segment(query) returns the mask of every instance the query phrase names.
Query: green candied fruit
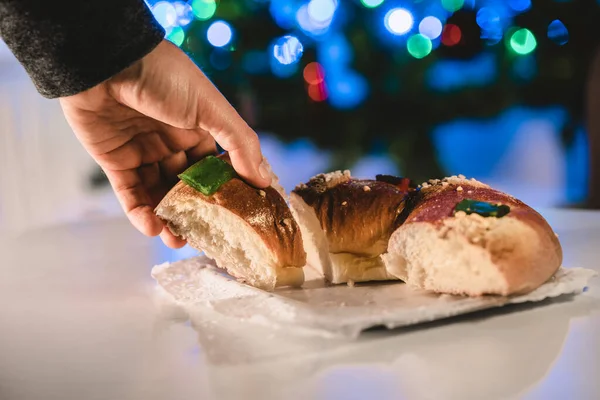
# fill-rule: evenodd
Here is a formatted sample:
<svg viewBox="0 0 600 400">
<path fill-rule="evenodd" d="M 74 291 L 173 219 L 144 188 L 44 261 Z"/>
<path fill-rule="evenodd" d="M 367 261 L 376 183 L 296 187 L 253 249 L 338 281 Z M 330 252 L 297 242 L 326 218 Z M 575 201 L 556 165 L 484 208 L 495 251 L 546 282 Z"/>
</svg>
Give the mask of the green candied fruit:
<svg viewBox="0 0 600 400">
<path fill-rule="evenodd" d="M 187 184 L 204 195 L 209 196 L 217 192 L 220 187 L 227 182 L 237 176 L 236 172 L 230 164 L 223 160 L 214 156 L 209 156 L 194 164 L 182 173 L 177 176 Z"/>
<path fill-rule="evenodd" d="M 465 199 L 459 202 L 455 208 L 455 212 L 463 211 L 467 214 L 471 214 L 475 213 L 484 217 L 493 217 L 500 218 L 506 215 L 510 212 L 510 207 L 506 205 L 489 203 L 489 202 L 478 201 L 470 199 Z"/>
</svg>

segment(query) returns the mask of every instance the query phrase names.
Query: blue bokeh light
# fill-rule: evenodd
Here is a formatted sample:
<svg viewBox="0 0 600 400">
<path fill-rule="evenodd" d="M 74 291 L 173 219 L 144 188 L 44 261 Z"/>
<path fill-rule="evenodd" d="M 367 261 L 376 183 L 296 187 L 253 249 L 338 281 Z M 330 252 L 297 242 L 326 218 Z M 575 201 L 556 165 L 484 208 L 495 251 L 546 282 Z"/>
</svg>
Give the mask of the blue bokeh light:
<svg viewBox="0 0 600 400">
<path fill-rule="evenodd" d="M 548 27 L 548 37 L 554 42 L 559 45 L 563 45 L 567 43 L 569 39 L 569 34 L 567 29 L 563 22 L 557 19 L 551 22 Z"/>
<path fill-rule="evenodd" d="M 387 30 L 391 33 L 395 35 L 402 35 L 406 34 L 411 31 L 414 24 L 414 18 L 411 12 L 403 8 L 394 8 L 387 12 L 384 18 L 384 23 Z"/>
<path fill-rule="evenodd" d="M 194 19 L 194 15 L 190 4 L 179 1 L 172 3 L 176 13 L 176 24 L 183 27 L 189 25 Z"/>
<path fill-rule="evenodd" d="M 340 109 L 350 109 L 355 108 L 361 104 L 366 98 L 368 94 L 368 84 L 366 79 L 356 72 L 348 70 L 339 71 L 335 74 L 326 74 L 326 83 L 329 93 L 328 102 L 334 107 Z"/>
<path fill-rule="evenodd" d="M 507 0 L 507 3 L 509 7 L 515 11 L 520 12 L 524 12 L 530 9 L 532 5 L 530 0 Z"/>
<path fill-rule="evenodd" d="M 332 20 L 336 10 L 337 6 L 337 1 L 333 0 L 311 0 L 307 6 L 307 11 L 309 16 L 314 22 L 319 23 L 327 23 Z"/>
<path fill-rule="evenodd" d="M 327 72 L 332 73 L 340 69 L 344 69 L 353 60 L 353 48 L 346 38 L 342 33 L 335 33 L 323 41 L 318 43 L 317 48 L 317 59 Z"/>
<path fill-rule="evenodd" d="M 207 31 L 207 38 L 210 44 L 216 47 L 223 47 L 230 43 L 232 39 L 233 35 L 233 31 L 229 24 L 223 21 L 214 21 L 209 27 Z"/>
<path fill-rule="evenodd" d="M 168 29 L 176 25 L 177 23 L 177 13 L 175 7 L 171 3 L 164 1 L 160 1 L 155 4 L 152 8 L 152 12 L 156 20 L 163 28 Z"/>
<path fill-rule="evenodd" d="M 483 7 L 479 9 L 476 15 L 476 21 L 482 30 L 490 31 L 491 30 L 495 30 L 501 27 L 501 17 L 499 12 L 495 8 L 491 7 Z"/>
<path fill-rule="evenodd" d="M 493 82 L 497 76 L 497 61 L 494 53 L 483 53 L 471 59 L 463 61 L 449 60 L 444 60 L 438 61 L 430 67 L 426 73 L 426 81 L 428 86 L 437 91 L 443 92 L 447 92 L 461 89 L 465 87 L 478 87 L 487 85 Z"/>
<path fill-rule="evenodd" d="M 420 22 L 419 27 L 419 33 L 424 36 L 432 40 L 438 38 L 441 34 L 443 29 L 442 22 L 437 17 L 433 16 L 427 16 Z"/>
<path fill-rule="evenodd" d="M 301 59 L 304 49 L 303 45 L 297 37 L 292 35 L 287 35 L 277 39 L 274 43 L 272 49 L 272 53 L 274 58 L 281 64 L 286 65 L 295 64 Z"/>
<path fill-rule="evenodd" d="M 296 16 L 298 9 L 298 3 L 294 0 L 271 0 L 269 10 L 271 14 L 277 25 L 284 29 L 293 29 L 296 24 Z"/>
</svg>

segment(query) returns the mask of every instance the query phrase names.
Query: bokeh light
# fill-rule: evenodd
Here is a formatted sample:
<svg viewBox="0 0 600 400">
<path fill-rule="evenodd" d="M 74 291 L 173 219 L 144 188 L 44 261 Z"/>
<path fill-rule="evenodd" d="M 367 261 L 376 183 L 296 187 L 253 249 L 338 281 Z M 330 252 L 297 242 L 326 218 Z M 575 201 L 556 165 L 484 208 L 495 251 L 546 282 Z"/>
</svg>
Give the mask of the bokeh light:
<svg viewBox="0 0 600 400">
<path fill-rule="evenodd" d="M 180 27 L 176 27 L 178 26 L 172 28 L 166 38 L 170 41 L 177 46 L 181 46 L 182 45 L 185 38 L 185 34 L 184 30 Z"/>
<path fill-rule="evenodd" d="M 433 16 L 427 16 L 420 22 L 419 27 L 419 33 L 424 36 L 432 40 L 437 38 L 441 35 L 443 27 L 441 21 L 437 17 Z"/>
<path fill-rule="evenodd" d="M 462 37 L 462 33 L 460 28 L 456 25 L 452 24 L 447 24 L 444 28 L 442 34 L 442 43 L 446 46 L 450 46 L 448 47 L 454 46 L 460 43 Z"/>
<path fill-rule="evenodd" d="M 210 44 L 216 47 L 221 47 L 225 46 L 231 42 L 233 36 L 233 32 L 229 24 L 223 21 L 214 21 L 209 27 L 207 31 L 207 38 Z"/>
<path fill-rule="evenodd" d="M 269 8 L 271 15 L 277 24 L 279 26 L 284 29 L 291 29 L 295 27 L 296 21 L 296 17 L 298 9 L 297 4 L 294 0 L 271 0 Z"/>
<path fill-rule="evenodd" d="M 321 83 L 313 84 L 309 85 L 307 90 L 309 96 L 312 100 L 316 102 L 320 102 L 325 101 L 328 97 L 328 93 L 325 85 L 324 82 L 319 82 Z"/>
<path fill-rule="evenodd" d="M 311 0 L 307 6 L 307 11 L 310 18 L 315 22 L 319 24 L 323 24 L 331 22 L 335 13 L 337 6 L 337 1 L 333 0 Z"/>
<path fill-rule="evenodd" d="M 547 34 L 549 38 L 554 42 L 559 45 L 563 45 L 567 43 L 569 39 L 569 34 L 567 29 L 563 22 L 557 19 L 553 21 L 549 24 Z"/>
<path fill-rule="evenodd" d="M 311 62 L 304 68 L 303 72 L 303 76 L 306 82 L 311 85 L 316 85 L 324 81 L 324 70 L 322 66 L 317 62 Z"/>
<path fill-rule="evenodd" d="M 441 3 L 444 8 L 445 9 L 450 12 L 454 12 L 459 10 L 462 8 L 464 4 L 464 0 L 441 0 Z"/>
<path fill-rule="evenodd" d="M 190 24 L 194 19 L 194 15 L 190 4 L 179 1 L 173 3 L 173 6 L 176 12 L 176 24 L 180 26 L 186 26 Z"/>
<path fill-rule="evenodd" d="M 193 0 L 191 3 L 192 12 L 196 18 L 202 21 L 207 20 L 213 17 L 216 11 L 216 4 L 215 0 Z"/>
<path fill-rule="evenodd" d="M 517 12 L 523 12 L 529 10 L 531 7 L 531 0 L 507 0 L 507 3 L 509 7 L 513 10 Z"/>
<path fill-rule="evenodd" d="M 328 75 L 325 80 L 328 91 L 328 102 L 334 107 L 340 109 L 349 109 L 356 108 L 365 100 L 368 93 L 368 83 L 364 77 L 353 71 L 346 70 L 344 71 L 338 71 L 336 74 Z"/>
<path fill-rule="evenodd" d="M 177 13 L 175 7 L 171 3 L 164 1 L 160 1 L 153 6 L 152 12 L 156 20 L 163 28 L 167 29 L 172 27 L 176 25 L 177 21 Z"/>
<path fill-rule="evenodd" d="M 425 57 L 431 53 L 432 49 L 432 44 L 431 40 L 427 37 L 421 34 L 415 34 L 408 39 L 407 44 L 407 49 L 410 55 L 417 59 L 421 59 Z"/>
<path fill-rule="evenodd" d="M 402 8 L 396 8 L 391 10 L 385 15 L 384 22 L 387 30 L 396 35 L 402 35 L 408 33 L 412 29 L 414 22 L 414 18 L 412 14 L 407 10 Z"/>
<path fill-rule="evenodd" d="M 384 0 L 361 0 L 361 2 L 365 7 L 369 8 L 373 8 L 377 7 L 382 4 Z"/>
<path fill-rule="evenodd" d="M 298 62 L 302 56 L 304 49 L 302 44 L 298 38 L 292 35 L 286 35 L 276 40 L 273 46 L 273 57 L 281 64 L 285 65 L 289 65 L 294 64 Z"/>
<path fill-rule="evenodd" d="M 535 50 L 537 46 L 537 42 L 532 32 L 526 28 L 522 28 L 514 32 L 510 38 L 509 44 L 511 49 L 516 53 L 521 55 L 525 55 L 530 53 Z"/>
<path fill-rule="evenodd" d="M 479 9 L 476 15 L 476 21 L 480 28 L 487 31 L 497 29 L 500 25 L 501 21 L 501 17 L 499 13 L 496 8 L 488 7 L 483 7 Z"/>
</svg>

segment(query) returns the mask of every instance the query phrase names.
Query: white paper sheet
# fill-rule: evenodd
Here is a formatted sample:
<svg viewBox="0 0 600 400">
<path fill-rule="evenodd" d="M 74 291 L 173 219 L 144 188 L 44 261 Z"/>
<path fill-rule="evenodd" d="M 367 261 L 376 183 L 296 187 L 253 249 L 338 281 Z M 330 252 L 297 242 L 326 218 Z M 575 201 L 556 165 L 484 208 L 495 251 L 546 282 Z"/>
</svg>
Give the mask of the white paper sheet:
<svg viewBox="0 0 600 400">
<path fill-rule="evenodd" d="M 434 294 L 413 289 L 400 282 L 357 284 L 353 287 L 343 285 L 329 286 L 314 272 L 307 270 L 306 281 L 302 289 L 279 289 L 272 293 L 266 292 L 240 283 L 215 267 L 211 259 L 200 256 L 177 262 L 158 265 L 153 268 L 152 275 L 161 289 L 174 301 L 185 308 L 210 307 L 212 311 L 225 316 L 268 326 L 274 329 L 293 329 L 296 333 L 301 332 L 323 336 L 354 338 L 366 329 L 378 326 L 393 328 L 413 325 L 477 311 L 516 303 L 537 302 L 557 296 L 581 293 L 591 278 L 597 274 L 593 270 L 578 268 L 561 268 L 548 282 L 527 295 L 508 297 L 488 296 L 476 298 Z"/>
</svg>

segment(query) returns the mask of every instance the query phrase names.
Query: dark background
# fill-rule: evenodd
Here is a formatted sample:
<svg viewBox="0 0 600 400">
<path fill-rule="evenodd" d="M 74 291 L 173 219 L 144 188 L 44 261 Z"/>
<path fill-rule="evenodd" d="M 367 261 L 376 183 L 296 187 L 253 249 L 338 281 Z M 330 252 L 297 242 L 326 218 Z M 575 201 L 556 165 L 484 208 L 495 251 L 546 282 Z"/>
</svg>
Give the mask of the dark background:
<svg viewBox="0 0 600 400">
<path fill-rule="evenodd" d="M 259 133 L 265 132 L 288 147 L 310 142 L 316 157 L 327 154 L 327 169 L 348 168 L 366 158 L 384 161 L 381 168 L 419 180 L 459 173 L 477 177 L 517 192 L 531 201 L 535 196 L 552 196 L 552 202 L 539 198 L 539 204 L 585 204 L 589 196 L 590 152 L 589 131 L 586 127 L 586 87 L 600 29 L 600 6 L 597 0 L 564 1 L 496 0 L 238 0 L 171 2 L 151 0 L 154 14 L 167 30 L 167 37 L 186 51 Z M 543 194 L 553 184 L 545 172 L 557 175 L 553 194 Z M 396 10 L 402 10 L 397 20 L 386 18 Z M 437 36 L 434 17 L 444 30 Z M 372 161 L 368 172 L 377 171 L 377 162 Z M 526 162 L 529 155 L 542 161 Z M 426 16 L 431 24 L 421 23 Z M 527 192 L 518 185 L 531 187 Z"/>
</svg>

